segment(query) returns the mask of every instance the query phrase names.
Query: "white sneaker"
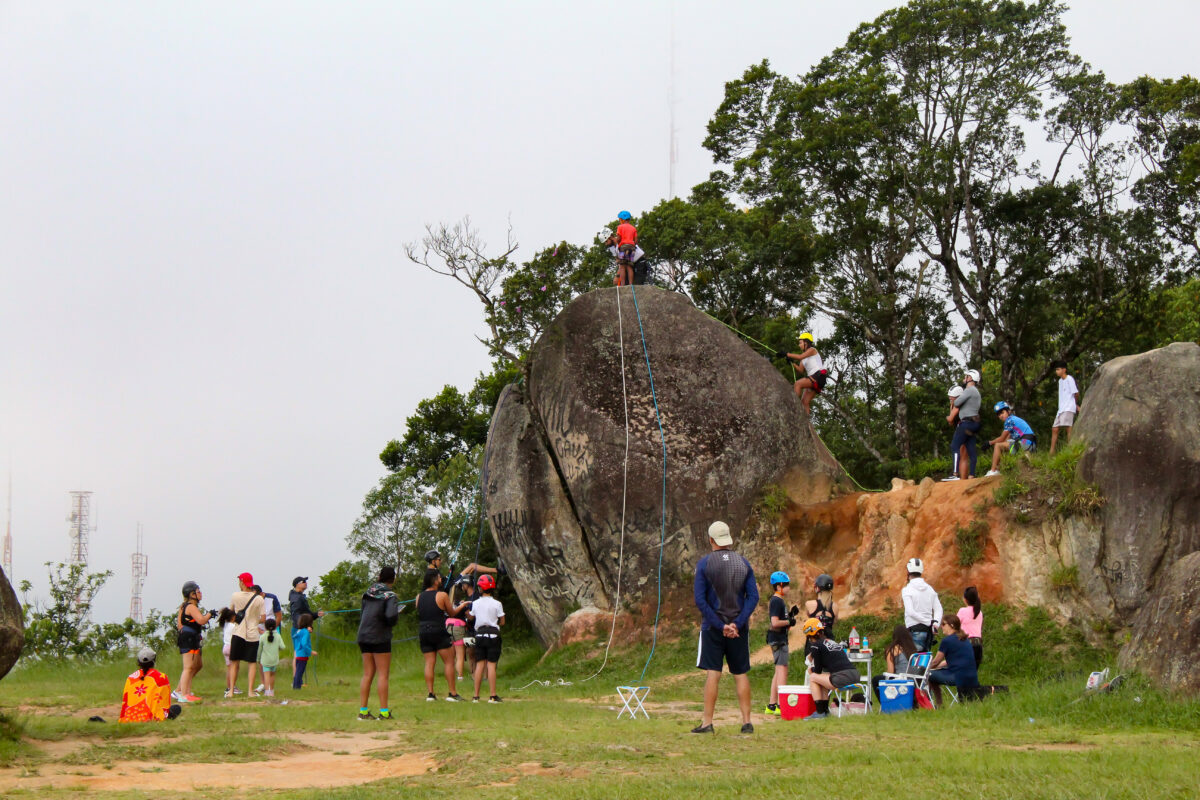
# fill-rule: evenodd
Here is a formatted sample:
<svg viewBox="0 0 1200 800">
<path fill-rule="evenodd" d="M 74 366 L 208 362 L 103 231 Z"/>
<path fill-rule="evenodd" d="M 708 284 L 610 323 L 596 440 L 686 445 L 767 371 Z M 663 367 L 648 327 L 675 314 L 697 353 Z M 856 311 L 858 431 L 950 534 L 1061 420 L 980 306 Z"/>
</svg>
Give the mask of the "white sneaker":
<svg viewBox="0 0 1200 800">
<path fill-rule="evenodd" d="M 987 477 L 996 476 L 1001 474 L 999 470 L 990 470 L 986 473 L 985 477 Z"/>
<path fill-rule="evenodd" d="M 961 479 L 957 476 L 949 476 L 951 477 L 943 478 L 941 482 L 959 481 Z"/>
<path fill-rule="evenodd" d="M 233 695 L 238 695 L 242 694 L 242 692 L 239 688 L 235 687 L 231 690 Z"/>
<path fill-rule="evenodd" d="M 259 693 L 263 693 L 265 689 L 265 685 L 261 683 L 255 688 L 255 692 Z"/>
<path fill-rule="evenodd" d="M 233 696 L 233 692 L 230 690 L 225 690 L 224 695 L 223 694 L 224 699 L 231 699 Z"/>
<path fill-rule="evenodd" d="M 186 702 L 181 694 L 177 691 L 172 691 L 170 696 L 172 700 L 178 703 Z"/>
</svg>

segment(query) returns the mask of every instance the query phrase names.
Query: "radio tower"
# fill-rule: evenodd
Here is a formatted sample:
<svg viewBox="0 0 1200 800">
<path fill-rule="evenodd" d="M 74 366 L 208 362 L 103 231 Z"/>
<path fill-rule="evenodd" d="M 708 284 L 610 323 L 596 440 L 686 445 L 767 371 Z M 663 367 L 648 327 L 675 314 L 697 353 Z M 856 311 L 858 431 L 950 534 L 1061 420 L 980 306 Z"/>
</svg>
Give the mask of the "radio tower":
<svg viewBox="0 0 1200 800">
<path fill-rule="evenodd" d="M 12 476 L 10 471 L 8 478 L 7 524 L 5 536 L 3 542 L 3 571 L 5 575 L 11 583 L 13 579 L 12 572 L 12 533 L 11 529 L 12 513 Z"/>
<path fill-rule="evenodd" d="M 132 567 L 132 587 L 129 617 L 136 622 L 143 622 L 142 595 L 142 590 L 148 571 L 148 557 L 143 551 L 143 535 L 141 523 L 138 523 L 137 534 L 137 550 L 131 555 Z"/>
<path fill-rule="evenodd" d="M 70 495 L 71 501 L 70 512 L 67 519 L 70 524 L 69 534 L 70 542 L 69 564 L 87 566 L 90 534 L 92 530 L 91 515 L 92 491 L 71 491 Z"/>
</svg>

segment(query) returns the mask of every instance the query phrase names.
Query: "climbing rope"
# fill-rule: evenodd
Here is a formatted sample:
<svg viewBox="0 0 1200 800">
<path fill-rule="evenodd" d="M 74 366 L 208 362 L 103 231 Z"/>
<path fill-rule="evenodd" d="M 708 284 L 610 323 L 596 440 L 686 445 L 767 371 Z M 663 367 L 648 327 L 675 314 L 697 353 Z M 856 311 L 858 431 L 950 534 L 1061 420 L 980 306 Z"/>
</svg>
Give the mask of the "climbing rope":
<svg viewBox="0 0 1200 800">
<path fill-rule="evenodd" d="M 630 437 L 628 406 L 623 340 L 623 321 L 620 297 L 620 287 L 615 287 L 618 318 L 620 359 L 625 427 L 625 443 L 620 536 L 616 590 L 610 634 L 606 643 L 604 658 L 598 670 L 592 675 L 579 682 L 589 681 L 601 674 L 606 665 L 615 630 L 615 625 L 620 606 L 621 579 L 623 563 L 623 550 L 625 530 Z"/>
<path fill-rule="evenodd" d="M 481 489 L 483 472 L 482 457 L 476 486 L 471 496 L 467 511 L 465 515 L 455 547 L 451 554 L 450 564 L 455 565 L 457 562 L 459 551 L 467 523 L 469 522 L 476 498 Z"/>
<path fill-rule="evenodd" d="M 644 329 L 636 296 L 636 289 L 631 285 L 631 292 L 638 321 L 640 334 L 656 416 L 663 456 L 662 481 L 662 512 L 660 528 L 660 546 L 657 576 L 657 602 L 655 619 L 653 626 L 651 650 L 638 681 L 642 682 L 656 650 L 657 630 L 661 612 L 662 588 L 662 566 L 665 541 L 666 497 L 667 462 L 667 452 L 659 407 L 657 401 L 656 391 L 644 333 Z"/>
</svg>

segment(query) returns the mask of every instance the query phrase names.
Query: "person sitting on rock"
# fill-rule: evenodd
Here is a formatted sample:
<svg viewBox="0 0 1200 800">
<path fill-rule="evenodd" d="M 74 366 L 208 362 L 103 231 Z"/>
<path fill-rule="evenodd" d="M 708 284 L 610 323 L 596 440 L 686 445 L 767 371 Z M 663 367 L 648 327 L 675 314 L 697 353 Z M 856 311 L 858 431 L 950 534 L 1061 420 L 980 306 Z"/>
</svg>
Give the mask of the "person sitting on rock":
<svg viewBox="0 0 1200 800">
<path fill-rule="evenodd" d="M 1010 406 L 1003 400 L 995 403 L 994 410 L 1003 424 L 1003 432 L 997 437 L 988 441 L 993 447 L 992 467 L 986 475 L 988 477 L 1001 474 L 998 468 L 1003 451 L 1007 449 L 1011 452 L 1029 452 L 1036 449 L 1036 436 L 1028 423 L 1013 414 Z"/>
<path fill-rule="evenodd" d="M 905 625 L 912 634 L 914 642 L 919 651 L 926 651 L 932 643 L 934 627 L 942 616 L 943 610 L 938 593 L 923 579 L 924 565 L 920 558 L 910 558 L 906 566 L 909 581 L 901 592 L 904 609 Z"/>
<path fill-rule="evenodd" d="M 799 334 L 799 343 L 802 348 L 801 353 L 792 353 L 784 351 L 777 351 L 775 356 L 788 359 L 790 363 L 796 361 L 800 362 L 805 372 L 805 377 L 798 379 L 794 385 L 794 389 L 806 413 L 811 413 L 811 399 L 824 389 L 829 375 L 815 346 L 813 336 L 809 331 Z"/>
<path fill-rule="evenodd" d="M 809 674 L 809 687 L 816 706 L 815 712 L 804 718 L 806 721 L 823 719 L 829 716 L 829 695 L 833 690 L 860 683 L 862 679 L 858 670 L 849 659 L 842 645 L 827 636 L 819 619 L 811 618 L 804 623 L 803 631 L 814 642 L 810 657 L 812 664 Z"/>
<path fill-rule="evenodd" d="M 982 399 L 976 384 L 980 379 L 980 374 L 976 369 L 966 370 L 964 388 L 959 397 L 954 400 L 954 406 L 946 419 L 949 424 L 956 425 L 951 444 L 951 451 L 954 461 L 954 473 L 943 481 L 953 481 L 975 477 L 976 464 L 977 460 L 976 437 L 981 425 L 980 410 Z M 969 463 L 964 463 L 959 456 L 959 450 L 965 445 Z"/>
<path fill-rule="evenodd" d="M 170 683 L 167 676 L 155 669 L 156 657 L 155 650 L 144 646 L 137 654 L 138 669 L 126 678 L 119 717 L 119 723 L 156 722 L 175 718 L 181 713 L 181 706 L 170 702 Z"/>
</svg>

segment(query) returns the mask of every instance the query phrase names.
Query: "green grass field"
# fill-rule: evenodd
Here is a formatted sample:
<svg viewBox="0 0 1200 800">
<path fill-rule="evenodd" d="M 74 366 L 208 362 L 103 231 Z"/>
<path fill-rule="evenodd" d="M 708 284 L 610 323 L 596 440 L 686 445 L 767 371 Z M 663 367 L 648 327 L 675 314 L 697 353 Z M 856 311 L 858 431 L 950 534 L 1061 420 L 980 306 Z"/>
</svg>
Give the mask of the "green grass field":
<svg viewBox="0 0 1200 800">
<path fill-rule="evenodd" d="M 601 652 L 578 645 L 547 655 L 533 642 L 508 646 L 501 662 L 501 705 L 426 703 L 416 643 L 398 644 L 391 679 L 393 722 L 364 724 L 355 720 L 359 656 L 351 646 L 319 641 L 313 681 L 301 692 L 291 692 L 283 670 L 277 699 L 220 699 L 221 671 L 208 666 L 195 683 L 205 702 L 187 707 L 181 719 L 157 725 L 117 726 L 115 719 L 123 679 L 133 664 L 21 666 L 0 683 L 0 797 L 158 797 L 170 792 L 209 798 L 238 796 L 308 798 L 447 797 L 486 790 L 498 797 L 660 798 L 749 792 L 858 797 L 937 794 L 954 798 L 1192 798 L 1200 794 L 1200 701 L 1166 696 L 1135 676 L 1114 693 L 1078 700 L 1088 670 L 1112 665 L 1111 657 L 1088 646 L 1080 635 L 1058 628 L 1039 612 L 987 607 L 988 635 L 982 680 L 1011 685 L 1012 694 L 942 711 L 836 719 L 816 723 L 786 722 L 760 714 L 769 688 L 770 666 L 753 668 L 755 734 L 740 736 L 731 680 L 726 678 L 714 737 L 689 734 L 699 718 L 701 674 L 692 668 L 695 639 L 665 631 L 647 675 L 651 720 L 617 721 L 615 685 L 636 680 L 649 651 L 648 643 L 626 646 L 596 680 L 579 682 L 599 667 Z M 891 621 L 863 617 L 850 620 L 881 646 Z M 176 680 L 179 658 L 166 653 L 158 665 Z M 515 689 L 535 679 L 572 685 Z M 208 665 L 222 664 L 218 649 L 206 651 Z M 96 713 L 107 722 L 87 722 Z"/>
</svg>

